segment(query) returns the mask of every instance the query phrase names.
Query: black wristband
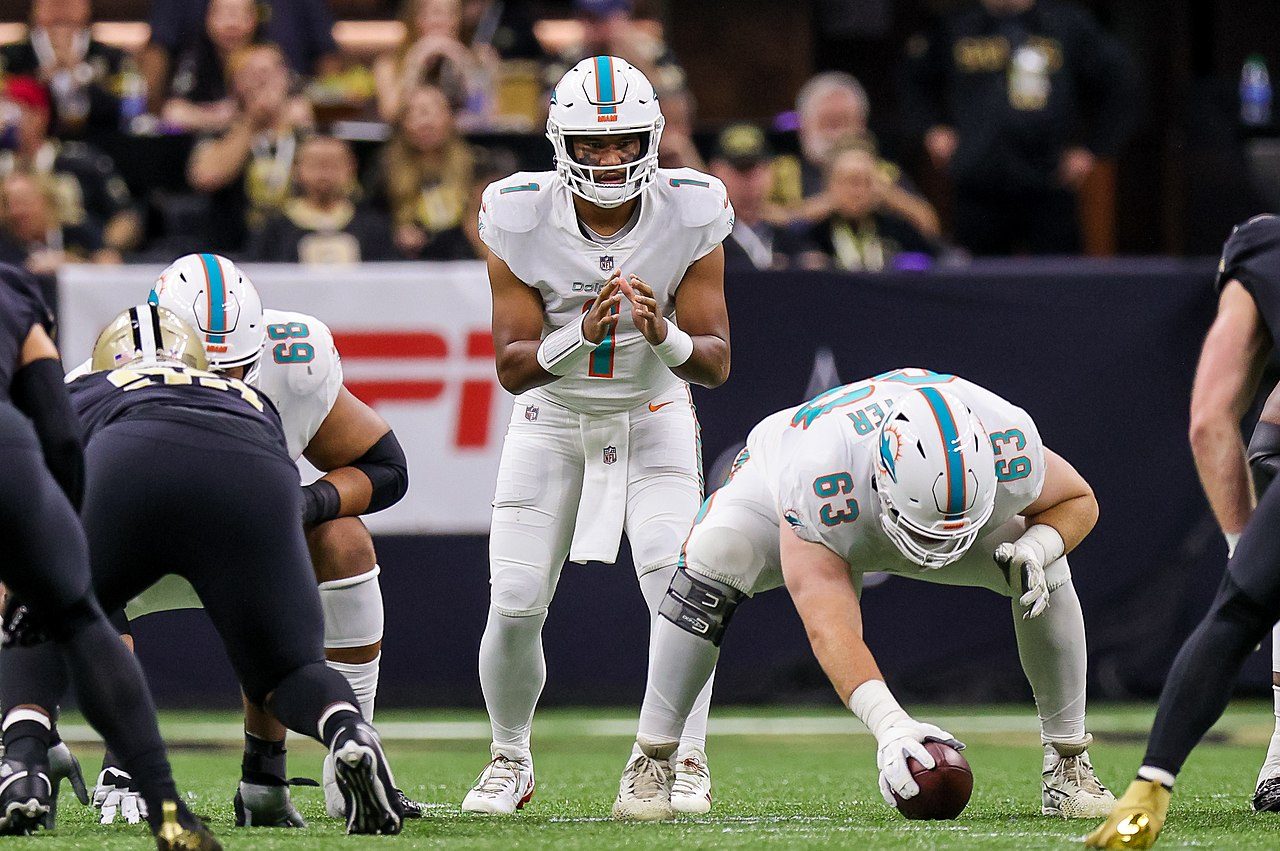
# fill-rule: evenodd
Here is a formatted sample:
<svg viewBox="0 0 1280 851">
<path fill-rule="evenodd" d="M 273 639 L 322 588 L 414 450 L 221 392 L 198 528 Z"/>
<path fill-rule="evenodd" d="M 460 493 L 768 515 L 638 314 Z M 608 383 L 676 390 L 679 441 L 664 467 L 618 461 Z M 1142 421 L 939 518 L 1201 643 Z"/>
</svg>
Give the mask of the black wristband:
<svg viewBox="0 0 1280 851">
<path fill-rule="evenodd" d="M 341 509 L 341 497 L 336 487 L 329 481 L 321 479 L 302 488 L 303 494 L 303 525 L 314 525 L 334 519 L 339 516 Z"/>
</svg>

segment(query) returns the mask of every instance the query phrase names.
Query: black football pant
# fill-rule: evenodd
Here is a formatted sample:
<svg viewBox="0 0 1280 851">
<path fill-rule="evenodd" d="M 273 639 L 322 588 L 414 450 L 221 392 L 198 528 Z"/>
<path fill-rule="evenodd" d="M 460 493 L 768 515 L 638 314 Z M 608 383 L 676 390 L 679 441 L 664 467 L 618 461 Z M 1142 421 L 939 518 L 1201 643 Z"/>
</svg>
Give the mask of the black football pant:
<svg viewBox="0 0 1280 851">
<path fill-rule="evenodd" d="M 1165 682 L 1144 763 L 1177 774 L 1191 751 L 1226 709 L 1245 658 L 1268 636 L 1280 617 L 1280 487 L 1268 487 L 1239 542 L 1208 613 L 1181 648 Z"/>
<path fill-rule="evenodd" d="M 5 710 L 31 703 L 52 710 L 64 696 L 69 677 L 87 721 L 99 732 L 135 779 L 151 811 L 160 816 L 163 801 L 177 796 L 150 694 L 138 663 L 119 640 L 91 591 L 89 556 L 84 534 L 72 507 L 46 467 L 36 435 L 29 421 L 8 403 L 0 401 L 0 579 L 31 614 L 30 638 L 42 633 L 47 640 L 33 648 L 8 647 L 0 655 L 0 690 Z M 44 756 L 32 749 L 27 729 L 41 736 L 40 749 L 48 745 L 47 730 L 30 721 L 14 724 L 4 738 L 12 758 Z"/>
<path fill-rule="evenodd" d="M 296 467 L 284 456 L 236 435 L 186 422 L 139 418 L 118 422 L 95 433 L 86 450 L 86 495 L 81 514 L 91 553 L 93 586 L 105 611 L 115 612 L 165 574 L 176 573 L 191 582 L 220 636 L 246 696 L 255 704 L 266 706 L 286 727 L 318 739 L 317 722 L 327 706 L 344 701 L 359 706 L 347 680 L 324 664 L 322 610 L 301 523 L 301 491 Z"/>
</svg>

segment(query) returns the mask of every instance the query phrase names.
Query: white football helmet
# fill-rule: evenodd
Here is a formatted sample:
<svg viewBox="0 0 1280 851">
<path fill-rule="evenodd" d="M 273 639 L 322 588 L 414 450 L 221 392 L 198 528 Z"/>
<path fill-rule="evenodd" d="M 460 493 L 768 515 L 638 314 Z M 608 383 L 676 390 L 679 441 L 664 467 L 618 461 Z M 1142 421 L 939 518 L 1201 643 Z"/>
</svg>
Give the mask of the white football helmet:
<svg viewBox="0 0 1280 851">
<path fill-rule="evenodd" d="M 595 56 L 581 61 L 564 75 L 552 91 L 546 135 L 553 145 L 557 174 L 572 192 L 592 203 L 605 208 L 616 207 L 640 194 L 653 179 L 658 167 L 658 146 L 664 123 L 654 88 L 644 74 L 622 59 L 610 56 Z M 641 153 L 635 160 L 625 164 L 626 176 L 621 184 L 605 184 L 596 179 L 596 174 L 618 170 L 619 166 L 593 166 L 580 163 L 572 157 L 571 137 L 641 134 Z"/>
<path fill-rule="evenodd" d="M 962 558 L 994 511 L 996 484 L 993 449 L 987 432 L 977 415 L 952 393 L 933 387 L 922 387 L 898 400 L 892 413 L 880 427 L 875 482 L 881 506 L 881 528 L 907 559 L 928 569 L 941 568 Z"/>
<path fill-rule="evenodd" d="M 210 366 L 215 371 L 241 366 L 247 367 L 245 381 L 250 384 L 256 379 L 266 335 L 261 300 L 251 280 L 227 258 L 212 254 L 190 254 L 180 258 L 163 271 L 152 288 L 148 301 L 168 309 L 201 333 Z"/>
</svg>

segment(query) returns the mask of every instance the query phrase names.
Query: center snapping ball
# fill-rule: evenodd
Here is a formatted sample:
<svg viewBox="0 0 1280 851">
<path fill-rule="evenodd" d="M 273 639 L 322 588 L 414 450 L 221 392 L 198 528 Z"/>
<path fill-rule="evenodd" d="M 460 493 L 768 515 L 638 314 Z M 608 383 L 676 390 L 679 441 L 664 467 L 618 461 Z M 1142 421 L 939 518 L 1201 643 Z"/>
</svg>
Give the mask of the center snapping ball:
<svg viewBox="0 0 1280 851">
<path fill-rule="evenodd" d="M 920 790 L 918 794 L 909 799 L 903 799 L 894 793 L 897 808 L 908 820 L 949 820 L 958 817 L 969 801 L 973 790 L 973 774 L 965 757 L 955 749 L 939 742 L 925 742 L 924 747 L 935 758 L 936 766 L 932 769 L 926 769 L 918 760 L 908 758 L 908 767 Z"/>
</svg>

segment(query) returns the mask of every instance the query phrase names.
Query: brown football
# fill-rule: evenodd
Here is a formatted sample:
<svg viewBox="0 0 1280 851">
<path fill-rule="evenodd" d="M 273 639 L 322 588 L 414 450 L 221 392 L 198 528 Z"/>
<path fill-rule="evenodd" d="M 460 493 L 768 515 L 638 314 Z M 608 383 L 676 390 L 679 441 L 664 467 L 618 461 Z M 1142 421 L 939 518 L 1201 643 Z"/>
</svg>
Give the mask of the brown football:
<svg viewBox="0 0 1280 851">
<path fill-rule="evenodd" d="M 894 794 L 897 808 L 908 820 L 948 820 L 957 818 L 965 808 L 971 797 L 973 786 L 973 774 L 965 757 L 956 749 L 938 742 L 926 742 L 924 746 L 935 759 L 936 765 L 934 769 L 926 769 L 915 759 L 908 759 L 908 766 L 920 789 L 917 795 L 905 800 Z"/>
</svg>

